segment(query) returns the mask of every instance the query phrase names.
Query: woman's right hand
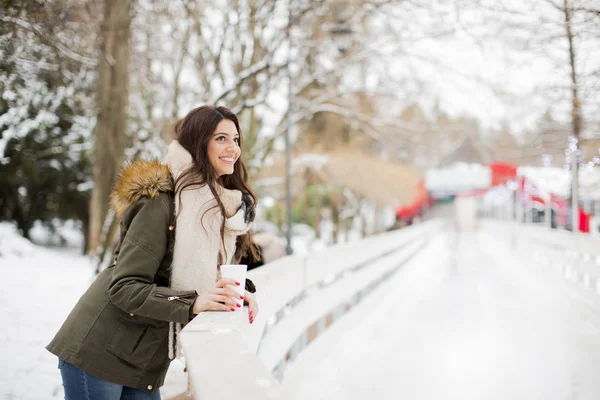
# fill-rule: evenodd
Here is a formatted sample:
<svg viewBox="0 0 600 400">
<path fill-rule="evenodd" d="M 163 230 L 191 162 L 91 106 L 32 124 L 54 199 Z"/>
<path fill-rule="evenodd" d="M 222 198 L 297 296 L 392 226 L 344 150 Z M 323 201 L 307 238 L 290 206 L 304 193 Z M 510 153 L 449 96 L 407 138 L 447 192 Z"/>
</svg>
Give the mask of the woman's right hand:
<svg viewBox="0 0 600 400">
<path fill-rule="evenodd" d="M 241 283 L 229 278 L 223 278 L 218 281 L 214 287 L 203 293 L 198 295 L 193 305 L 193 313 L 198 314 L 204 311 L 234 311 L 235 309 L 243 306 L 243 297 L 241 296 L 229 286 L 225 285 L 239 286 Z"/>
</svg>

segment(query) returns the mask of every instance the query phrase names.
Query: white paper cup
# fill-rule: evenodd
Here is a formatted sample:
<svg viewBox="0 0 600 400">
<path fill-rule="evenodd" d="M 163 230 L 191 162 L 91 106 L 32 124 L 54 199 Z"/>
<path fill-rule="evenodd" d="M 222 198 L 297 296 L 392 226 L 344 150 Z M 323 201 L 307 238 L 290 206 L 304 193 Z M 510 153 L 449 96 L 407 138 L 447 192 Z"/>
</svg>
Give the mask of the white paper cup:
<svg viewBox="0 0 600 400">
<path fill-rule="evenodd" d="M 238 285 L 225 285 L 230 287 L 236 291 L 240 296 L 244 296 L 245 290 L 245 284 L 247 268 L 247 265 L 239 265 L 228 264 L 220 266 L 221 278 L 230 278 L 240 283 L 239 287 Z M 234 307 L 235 311 L 239 311 L 243 310 L 243 307 Z M 243 300 L 238 297 L 236 300 L 243 306 Z"/>
</svg>

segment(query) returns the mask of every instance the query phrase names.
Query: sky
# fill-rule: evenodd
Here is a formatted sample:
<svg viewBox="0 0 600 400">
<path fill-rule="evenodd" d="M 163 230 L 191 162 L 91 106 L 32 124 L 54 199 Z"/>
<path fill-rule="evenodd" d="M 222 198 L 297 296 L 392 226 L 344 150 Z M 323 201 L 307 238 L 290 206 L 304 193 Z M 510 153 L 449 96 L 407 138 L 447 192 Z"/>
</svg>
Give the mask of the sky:
<svg viewBox="0 0 600 400">
<path fill-rule="evenodd" d="M 555 88 L 567 88 L 570 83 L 567 44 L 561 24 L 562 15 L 542 0 L 529 2 L 463 2 L 456 8 L 453 2 L 428 2 L 436 8 L 403 6 L 388 7 L 393 11 L 385 16 L 393 21 L 392 25 L 383 23 L 384 17 L 378 16 L 370 26 L 374 33 L 375 43 L 370 43 L 372 55 L 369 60 L 377 71 L 372 73 L 380 78 L 371 80 L 377 85 L 397 82 L 402 84 L 395 87 L 405 92 L 396 95 L 399 109 L 415 101 L 429 114 L 437 108 L 454 117 L 464 116 L 477 119 L 484 133 L 493 133 L 507 126 L 516 137 L 535 128 L 538 119 L 549 109 L 555 118 L 564 121 L 569 121 L 570 91 Z M 600 54 L 587 49 L 600 49 L 600 42 L 597 35 L 593 39 L 577 41 L 579 73 L 584 77 L 600 69 Z M 598 96 L 587 98 L 583 108 L 587 116 L 593 116 L 598 106 Z M 597 78 L 586 81 L 580 78 L 581 84 L 587 88 L 590 82 L 597 82 Z M 502 3 L 511 13 L 497 11 Z"/>
</svg>

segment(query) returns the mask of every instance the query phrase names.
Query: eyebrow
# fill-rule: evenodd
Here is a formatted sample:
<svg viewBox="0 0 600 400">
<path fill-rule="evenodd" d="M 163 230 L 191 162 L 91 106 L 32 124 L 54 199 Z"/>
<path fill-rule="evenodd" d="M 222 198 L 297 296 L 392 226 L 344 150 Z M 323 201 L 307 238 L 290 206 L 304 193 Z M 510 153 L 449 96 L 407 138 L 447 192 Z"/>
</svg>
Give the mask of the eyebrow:
<svg viewBox="0 0 600 400">
<path fill-rule="evenodd" d="M 218 132 L 213 135 L 214 136 L 221 135 L 232 136 L 228 133 L 224 132 Z M 239 133 L 237 133 L 236 132 L 235 137 L 240 137 Z"/>
</svg>

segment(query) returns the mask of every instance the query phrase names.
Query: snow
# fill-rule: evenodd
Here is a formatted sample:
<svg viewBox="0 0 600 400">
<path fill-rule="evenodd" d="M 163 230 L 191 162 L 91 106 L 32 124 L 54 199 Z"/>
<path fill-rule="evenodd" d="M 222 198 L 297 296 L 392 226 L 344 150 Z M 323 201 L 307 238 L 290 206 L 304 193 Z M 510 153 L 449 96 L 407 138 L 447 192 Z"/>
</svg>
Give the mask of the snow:
<svg viewBox="0 0 600 400">
<path fill-rule="evenodd" d="M 4 372 L 0 378 L 0 398 L 8 400 L 42 400 L 63 398 L 63 390 L 56 357 L 45 349 L 79 298 L 93 281 L 95 266 L 90 259 L 80 254 L 81 235 L 77 236 L 73 222 L 68 222 L 57 229 L 66 241 L 67 247 L 50 249 L 35 245 L 19 236 L 13 224 L 0 223 L 0 268 L 3 278 L 3 289 L 0 293 L 0 302 L 2 306 L 3 326 L 0 337 L 2 351 L 0 357 Z M 182 361 L 173 361 L 165 385 L 161 390 L 165 398 L 185 392 L 186 382 Z M 32 231 L 37 240 L 53 245 L 57 244 L 46 228 L 37 224 Z"/>
<path fill-rule="evenodd" d="M 56 234 L 51 234 L 47 228 L 37 222 L 30 233 L 34 241 L 53 248 L 41 247 L 21 237 L 12 223 L 0 223 L 0 268 L 4 277 L 4 288 L 0 294 L 5 328 L 0 335 L 3 349 L 1 359 L 6 371 L 0 379 L 0 398 L 10 400 L 42 400 L 63 398 L 63 391 L 56 358 L 45 349 L 79 298 L 94 280 L 95 265 L 89 258 L 80 255 L 82 240 L 77 224 L 72 221 L 62 223 L 54 222 Z M 185 366 L 182 360 L 173 361 L 161 392 L 164 398 L 179 395 L 187 389 L 187 379 L 183 370 Z M 311 239 L 298 236 L 294 244 L 298 251 L 308 251 Z"/>
<path fill-rule="evenodd" d="M 600 298 L 594 293 L 582 293 L 558 277 L 549 275 L 528 257 L 531 247 L 518 254 L 510 244 L 512 237 L 499 238 L 475 231 L 459 233 L 444 231 L 410 263 L 311 344 L 290 366 L 283 382 L 285 399 L 415 399 L 514 399 L 541 400 L 568 399 L 578 400 L 597 399 L 600 394 L 600 384 L 594 375 L 600 365 Z"/>
<path fill-rule="evenodd" d="M 14 225 L 3 222 L 4 223 L 0 223 L 0 256 L 3 260 L 16 258 L 17 260 L 22 257 L 26 257 L 32 255 L 36 250 L 34 245 L 29 241 L 19 236 L 16 228 Z"/>
<path fill-rule="evenodd" d="M 50 341 L 80 296 L 87 288 L 94 278 L 94 265 L 85 257 L 78 255 L 79 249 L 48 249 L 37 246 L 19 236 L 12 225 L 0 222 L 0 267 L 3 277 L 3 289 L 0 294 L 0 302 L 3 312 L 3 327 L 1 338 L 3 373 L 0 379 L 0 395 L 3 399 L 36 400 L 62 398 L 62 387 L 56 358 L 44 348 Z"/>
<path fill-rule="evenodd" d="M 51 228 L 43 224 L 39 221 L 35 221 L 34 225 L 30 232 L 30 236 L 33 242 L 38 245 L 68 248 L 81 252 L 83 249 L 83 237 L 81 232 L 82 228 L 81 222 L 72 220 L 62 221 L 55 219 L 50 223 Z"/>
<path fill-rule="evenodd" d="M 569 398 L 575 400 L 596 399 L 600 394 L 600 384 L 593 374 L 600 366 L 600 297 L 591 290 L 585 291 L 554 273 L 548 274 L 533 256 L 546 251 L 533 241 L 516 249 L 510 231 L 476 231 L 457 233 L 444 229 L 411 261 L 309 345 L 287 369 L 281 387 L 288 392 L 285 398 L 338 399 L 370 398 L 395 399 L 400 395 L 413 399 L 506 399 L 549 400 Z M 74 249 L 50 249 L 37 246 L 19 237 L 13 225 L 0 223 L 0 268 L 4 268 L 5 287 L 0 295 L 4 318 L 2 363 L 7 366 L 0 380 L 0 398 L 29 400 L 62 398 L 62 389 L 56 358 L 44 349 L 80 296 L 94 279 L 94 265 L 85 257 L 76 254 Z M 176 361 L 172 365 L 163 394 L 165 398 L 179 394 L 186 385 L 182 362 Z M 35 233 L 44 239 L 45 232 L 36 226 Z M 66 232 L 71 228 L 67 226 L 60 228 Z"/>
<path fill-rule="evenodd" d="M 394 269 L 412 254 L 422 243 L 424 239 L 418 239 L 414 242 L 404 243 L 402 249 L 370 263 L 368 267 L 341 275 L 332 272 L 326 276 L 329 269 L 325 262 L 320 263 L 323 274 L 319 283 L 310 288 L 307 297 L 299 304 L 287 310 L 288 315 L 280 322 L 272 328 L 268 332 L 262 339 L 258 357 L 266 365 L 269 370 L 274 370 L 295 341 L 305 332 L 308 326 L 319 320 L 328 313 L 335 314 L 337 310 L 344 309 L 349 299 L 358 297 L 360 292 L 370 285 L 376 285 L 381 276 Z M 351 269 L 352 264 L 346 263 L 346 268 Z"/>
</svg>

